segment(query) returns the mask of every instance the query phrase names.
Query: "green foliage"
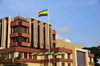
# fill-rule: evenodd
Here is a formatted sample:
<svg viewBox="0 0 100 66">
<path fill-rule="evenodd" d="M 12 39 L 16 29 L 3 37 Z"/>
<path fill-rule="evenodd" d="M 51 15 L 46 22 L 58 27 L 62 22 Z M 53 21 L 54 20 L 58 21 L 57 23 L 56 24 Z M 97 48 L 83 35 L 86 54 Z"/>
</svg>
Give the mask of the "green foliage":
<svg viewBox="0 0 100 66">
<path fill-rule="evenodd" d="M 96 47 L 86 47 L 82 48 L 85 49 L 89 50 L 89 52 L 94 54 L 96 56 L 94 58 L 95 66 L 100 66 L 99 62 L 98 64 L 98 59 L 100 59 L 100 46 Z"/>
</svg>

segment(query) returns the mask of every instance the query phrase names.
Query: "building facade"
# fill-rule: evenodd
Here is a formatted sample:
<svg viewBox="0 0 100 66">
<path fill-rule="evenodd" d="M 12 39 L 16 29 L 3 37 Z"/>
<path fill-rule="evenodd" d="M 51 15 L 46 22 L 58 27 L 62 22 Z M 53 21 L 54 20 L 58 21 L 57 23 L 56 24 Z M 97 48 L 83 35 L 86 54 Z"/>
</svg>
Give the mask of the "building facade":
<svg viewBox="0 0 100 66">
<path fill-rule="evenodd" d="M 82 49 L 83 48 L 75 44 L 71 44 L 70 41 L 68 43 L 64 41 L 58 40 L 57 41 L 55 37 L 56 35 L 56 31 L 52 29 L 52 25 L 37 19 L 31 17 L 27 18 L 24 18 L 19 16 L 16 17 L 6 17 L 2 19 L 0 19 L 0 65 L 3 66 L 12 66 L 9 64 L 19 64 L 19 66 L 22 66 L 23 63 L 27 65 L 28 66 L 48 66 L 49 62 L 49 58 L 50 60 L 50 65 L 53 66 L 94 66 L 95 63 L 93 61 L 94 55 L 87 52 L 89 51 Z M 37 56 L 39 55 L 32 56 L 31 53 L 36 52 L 47 52 L 49 48 L 49 44 L 50 44 L 51 52 L 53 51 L 58 52 L 64 51 L 67 52 L 63 55 L 56 55 L 58 56 L 52 55 L 47 55 Z"/>
</svg>

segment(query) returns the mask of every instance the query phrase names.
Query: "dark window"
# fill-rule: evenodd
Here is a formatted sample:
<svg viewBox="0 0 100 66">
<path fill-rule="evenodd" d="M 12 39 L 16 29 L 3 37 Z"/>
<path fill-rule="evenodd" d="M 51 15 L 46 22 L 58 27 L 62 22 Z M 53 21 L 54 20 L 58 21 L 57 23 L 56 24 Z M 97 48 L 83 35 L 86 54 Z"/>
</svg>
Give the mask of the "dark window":
<svg viewBox="0 0 100 66">
<path fill-rule="evenodd" d="M 11 35 L 13 32 L 13 27 L 11 27 Z"/>
<path fill-rule="evenodd" d="M 92 62 L 92 58 L 90 56 L 90 62 Z"/>
<path fill-rule="evenodd" d="M 64 62 L 62 62 L 62 66 L 65 66 Z"/>
<path fill-rule="evenodd" d="M 14 56 L 14 52 L 11 53 L 11 58 L 15 57 Z"/>
<path fill-rule="evenodd" d="M 55 34 L 53 34 L 53 40 L 55 40 Z"/>
<path fill-rule="evenodd" d="M 33 31 L 33 26 L 34 24 L 32 22 L 31 27 L 31 46 L 33 49 L 34 44 L 33 40 L 34 42 L 33 38 L 34 33 L 33 35 L 33 33 L 34 29 Z"/>
<path fill-rule="evenodd" d="M 46 44 L 45 39 L 45 27 L 43 27 L 43 36 L 44 40 L 43 38 L 44 42 L 44 50 L 45 48 L 45 42 Z"/>
<path fill-rule="evenodd" d="M 68 53 L 68 59 L 70 59 L 70 53 Z"/>
<path fill-rule="evenodd" d="M 14 42 L 18 42 L 18 38 L 16 37 L 12 38 L 11 39 L 11 43 Z"/>
<path fill-rule="evenodd" d="M 32 59 L 32 56 L 30 52 L 29 54 L 29 58 Z"/>
<path fill-rule="evenodd" d="M 6 26 L 7 24 L 6 29 L 6 47 L 7 49 L 8 41 L 8 21 L 7 23 Z"/>
<path fill-rule="evenodd" d="M 50 49 L 51 47 L 51 29 L 49 29 L 49 39 Z"/>
<path fill-rule="evenodd" d="M 30 30 L 26 27 L 20 27 L 20 32 L 23 33 L 29 33 L 29 31 L 27 30 Z"/>
<path fill-rule="evenodd" d="M 69 62 L 68 65 L 69 66 L 71 66 Z"/>
<path fill-rule="evenodd" d="M 54 66 L 57 66 L 57 64 L 56 62 Z"/>
<path fill-rule="evenodd" d="M 24 53 L 24 58 L 27 58 L 27 53 Z"/>
<path fill-rule="evenodd" d="M 40 26 L 38 24 L 38 48 L 40 48 Z"/>
<path fill-rule="evenodd" d="M 58 57 L 56 55 L 52 55 L 54 56 L 52 57 L 56 59 Z"/>
<path fill-rule="evenodd" d="M 62 58 L 64 58 L 64 55 L 62 55 Z"/>
<path fill-rule="evenodd" d="M 37 58 L 36 54 L 34 57 L 33 55 L 33 59 L 37 59 Z"/>
<path fill-rule="evenodd" d="M 56 46 L 56 44 L 54 42 L 53 45 L 54 49 Z"/>
<path fill-rule="evenodd" d="M 17 28 L 19 27 L 12 27 L 14 28 L 12 29 L 13 33 L 17 33 L 19 29 Z M 13 32 L 13 29 L 15 30 Z"/>
<path fill-rule="evenodd" d="M 19 37 L 19 42 L 27 42 L 28 44 L 29 40 L 29 39 L 24 37 Z"/>
<path fill-rule="evenodd" d="M 85 66 L 85 53 L 80 51 L 77 51 L 77 62 L 78 66 Z"/>
<path fill-rule="evenodd" d="M 45 55 L 45 59 L 48 59 L 48 55 Z"/>
</svg>

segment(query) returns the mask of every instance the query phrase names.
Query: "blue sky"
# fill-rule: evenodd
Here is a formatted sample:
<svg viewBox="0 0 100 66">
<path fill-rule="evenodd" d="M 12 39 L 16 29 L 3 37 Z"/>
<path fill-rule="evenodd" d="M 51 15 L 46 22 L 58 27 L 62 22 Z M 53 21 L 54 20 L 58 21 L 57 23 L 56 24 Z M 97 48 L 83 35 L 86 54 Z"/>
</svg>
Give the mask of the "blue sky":
<svg viewBox="0 0 100 66">
<path fill-rule="evenodd" d="M 38 12 L 44 9 L 50 8 L 49 9 L 50 19 L 50 23 L 53 24 L 53 29 L 57 30 L 57 37 L 58 39 L 61 38 L 65 39 L 66 38 L 70 39 L 72 42 L 73 43 L 77 43 L 84 46 L 95 46 L 100 45 L 100 0 L 0 0 L 0 18 L 6 17 L 9 16 L 13 17 L 17 16 L 21 16 L 26 18 L 29 17 L 33 17 L 37 19 L 44 20 L 42 21 L 47 21 L 47 17 L 38 17 Z"/>
</svg>

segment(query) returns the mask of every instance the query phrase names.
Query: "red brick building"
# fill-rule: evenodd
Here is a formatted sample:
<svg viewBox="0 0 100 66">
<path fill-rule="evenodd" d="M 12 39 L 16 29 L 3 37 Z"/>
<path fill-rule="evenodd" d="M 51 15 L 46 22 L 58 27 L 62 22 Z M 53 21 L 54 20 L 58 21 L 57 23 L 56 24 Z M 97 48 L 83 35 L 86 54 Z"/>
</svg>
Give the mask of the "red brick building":
<svg viewBox="0 0 100 66">
<path fill-rule="evenodd" d="M 4 65 L 9 64 L 13 62 L 13 64 L 20 64 L 20 66 L 21 66 L 22 63 L 24 63 L 28 66 L 36 65 L 37 66 L 48 66 L 49 58 L 50 60 L 50 62 L 51 66 L 77 66 L 78 62 L 76 62 L 76 58 L 75 58 L 77 54 L 78 53 L 74 53 L 74 50 L 75 52 L 81 50 L 79 51 L 84 52 L 86 58 L 93 59 L 89 61 L 84 61 L 85 64 L 86 62 L 85 66 L 94 66 L 93 58 L 94 56 L 93 54 L 89 54 L 87 51 L 82 49 L 83 48 L 78 49 L 74 49 L 62 47 L 58 47 L 59 43 L 57 46 L 55 35 L 56 37 L 56 31 L 52 29 L 52 25 L 42 21 L 31 17 L 27 18 L 24 18 L 19 16 L 17 17 L 8 17 L 1 19 L 0 20 L 0 58 L 1 56 L 0 63 L 2 66 L 6 66 Z M 51 51 L 59 52 L 64 51 L 66 52 L 65 55 L 61 55 L 57 56 L 53 55 L 45 55 L 41 56 L 35 55 L 37 56 L 33 56 L 30 54 L 37 51 L 38 53 L 40 52 L 44 52 L 48 51 L 49 47 L 49 43 L 50 45 Z M 49 37 L 48 34 L 48 25 L 49 27 Z M 62 44 L 61 42 L 60 44 Z M 14 58 L 14 62 L 13 60 Z"/>
</svg>

